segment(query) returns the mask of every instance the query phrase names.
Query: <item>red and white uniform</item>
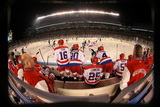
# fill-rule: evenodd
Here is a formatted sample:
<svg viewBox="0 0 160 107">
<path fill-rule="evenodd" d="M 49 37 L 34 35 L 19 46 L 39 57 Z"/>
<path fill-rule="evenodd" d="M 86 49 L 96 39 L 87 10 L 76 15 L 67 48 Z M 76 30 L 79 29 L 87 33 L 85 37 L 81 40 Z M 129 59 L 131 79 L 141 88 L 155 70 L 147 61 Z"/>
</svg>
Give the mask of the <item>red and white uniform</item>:
<svg viewBox="0 0 160 107">
<path fill-rule="evenodd" d="M 93 43 L 92 42 L 88 42 L 87 45 L 88 47 L 92 47 L 93 45 Z"/>
<path fill-rule="evenodd" d="M 83 69 L 82 68 L 82 64 L 84 63 L 85 59 L 85 55 L 83 51 L 81 50 L 80 50 L 76 49 L 78 50 L 74 50 L 69 54 L 71 54 L 69 66 L 69 68 L 73 74 L 73 78 L 76 79 L 77 77 L 77 72 L 79 75 L 79 80 L 82 80 L 82 73 Z"/>
<path fill-rule="evenodd" d="M 12 72 L 17 76 L 18 76 L 18 71 L 15 64 L 14 63 L 14 62 L 9 59 L 8 62 L 8 69 Z"/>
<path fill-rule="evenodd" d="M 50 68 L 49 67 L 45 67 L 45 68 L 42 66 L 40 71 L 38 72 L 47 77 L 48 77 L 50 72 Z"/>
<path fill-rule="evenodd" d="M 103 65 L 112 61 L 112 59 L 111 58 L 107 56 L 107 52 L 103 50 L 102 51 L 98 51 L 96 55 L 96 58 L 97 56 L 100 60 L 100 64 Z"/>
<path fill-rule="evenodd" d="M 70 57 L 69 48 L 66 46 L 59 46 L 55 48 L 54 49 L 54 58 L 57 62 L 58 66 L 64 67 L 68 66 L 68 64 Z"/>
<path fill-rule="evenodd" d="M 24 69 L 24 82 L 28 83 L 29 84 L 34 87 L 47 92 L 54 93 L 55 92 L 54 89 L 53 85 L 49 79 L 41 74 L 37 72 L 33 69 Z M 48 101 L 42 98 L 39 99 L 41 99 L 46 102 Z"/>
<path fill-rule="evenodd" d="M 17 71 L 18 71 L 17 74 L 18 74 L 17 77 L 22 80 L 23 80 L 24 76 L 24 74 L 22 73 L 24 73 L 22 65 L 20 63 L 16 65 Z"/>
<path fill-rule="evenodd" d="M 53 85 L 51 83 L 48 79 L 48 78 L 37 72 L 33 69 L 24 69 L 24 78 L 25 82 L 26 82 L 32 86 L 40 89 L 45 91 L 53 93 L 54 91 Z"/>
<path fill-rule="evenodd" d="M 154 61 L 153 56 L 151 56 L 147 58 L 144 62 L 147 68 L 147 72 L 149 72 L 152 65 Z"/>
<path fill-rule="evenodd" d="M 88 65 L 90 66 L 86 66 L 84 67 L 84 71 L 83 75 L 86 83 L 90 85 L 94 85 L 98 83 L 99 82 L 102 75 L 102 66 L 100 65 Z"/>
<path fill-rule="evenodd" d="M 97 40 L 95 41 L 93 41 L 93 45 L 97 45 Z"/>
<path fill-rule="evenodd" d="M 127 62 L 127 60 L 125 59 L 120 59 L 116 60 L 116 61 L 113 68 L 115 71 L 116 75 L 120 76 L 121 78 L 122 75 Z"/>
<path fill-rule="evenodd" d="M 66 46 L 59 46 L 55 48 L 54 51 L 54 58 L 57 62 L 58 66 L 58 70 L 60 73 L 61 78 L 63 79 L 64 77 L 64 71 L 66 71 L 66 73 L 69 77 L 70 76 L 69 65 L 70 55 L 69 48 Z"/>
<path fill-rule="evenodd" d="M 98 57 L 100 61 L 100 63 L 99 64 L 103 66 L 103 72 L 111 73 L 113 68 L 113 65 L 111 57 L 108 57 L 106 51 L 102 50 L 103 51 L 98 51 L 96 55 L 96 57 Z"/>
<path fill-rule="evenodd" d="M 69 66 L 73 66 L 82 65 L 84 63 L 85 59 L 85 55 L 83 51 L 81 50 L 74 50 L 70 53 L 71 57 L 70 55 L 70 61 Z"/>
<path fill-rule="evenodd" d="M 120 82 L 120 88 L 121 90 L 125 88 L 130 85 L 135 83 L 145 76 L 147 72 L 147 69 L 144 63 L 141 58 L 137 59 L 139 58 L 135 59 L 126 64 L 126 66 L 122 76 L 123 77 L 121 81 Z"/>
<path fill-rule="evenodd" d="M 89 41 L 87 44 L 87 45 L 89 49 L 90 52 L 92 48 L 93 50 L 93 43 Z"/>
</svg>

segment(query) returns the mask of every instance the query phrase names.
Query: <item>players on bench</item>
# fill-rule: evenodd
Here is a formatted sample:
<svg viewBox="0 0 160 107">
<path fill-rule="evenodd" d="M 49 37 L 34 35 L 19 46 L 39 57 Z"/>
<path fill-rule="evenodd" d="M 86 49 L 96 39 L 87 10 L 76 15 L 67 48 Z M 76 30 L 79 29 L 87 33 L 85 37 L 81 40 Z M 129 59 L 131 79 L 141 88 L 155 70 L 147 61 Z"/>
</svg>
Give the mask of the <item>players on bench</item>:
<svg viewBox="0 0 160 107">
<path fill-rule="evenodd" d="M 105 76 L 105 78 L 109 78 L 111 73 L 112 73 L 113 67 L 113 63 L 111 57 L 107 56 L 107 55 L 106 51 L 105 51 L 103 46 L 100 46 L 98 50 L 99 50 L 96 55 L 96 57 L 98 57 L 100 61 L 99 63 L 101 63 L 99 64 L 103 66 L 103 71 L 102 71 Z"/>
<path fill-rule="evenodd" d="M 64 42 L 64 40 L 58 40 L 58 42 L 59 46 L 54 48 L 54 58 L 56 61 L 58 65 L 58 70 L 60 73 L 61 79 L 65 78 L 64 77 L 64 72 L 66 71 L 67 76 L 70 77 L 69 65 L 70 55 L 69 48 L 67 46 L 63 46 Z"/>
<path fill-rule="evenodd" d="M 99 82 L 102 77 L 103 74 L 102 71 L 103 68 L 102 65 L 98 65 L 97 62 L 98 64 L 98 57 L 94 57 L 91 59 L 92 65 L 89 65 L 84 67 L 84 71 L 83 75 L 86 83 L 90 85 L 95 85 Z"/>
<path fill-rule="evenodd" d="M 83 69 L 82 68 L 82 64 L 84 63 L 85 59 L 85 55 L 83 51 L 79 49 L 79 45 L 78 44 L 74 44 L 72 48 L 73 49 L 70 54 L 71 54 L 69 66 L 69 68 L 71 71 L 73 75 L 74 80 L 78 79 L 77 78 L 77 72 L 78 74 L 79 79 L 81 82 L 82 78 L 82 73 Z"/>
<path fill-rule="evenodd" d="M 124 55 L 126 54 L 122 53 L 119 55 L 120 59 L 117 59 L 114 65 L 113 69 L 116 76 L 117 77 L 121 78 L 125 67 L 127 62 L 127 59 L 123 58 L 126 56 Z"/>
</svg>

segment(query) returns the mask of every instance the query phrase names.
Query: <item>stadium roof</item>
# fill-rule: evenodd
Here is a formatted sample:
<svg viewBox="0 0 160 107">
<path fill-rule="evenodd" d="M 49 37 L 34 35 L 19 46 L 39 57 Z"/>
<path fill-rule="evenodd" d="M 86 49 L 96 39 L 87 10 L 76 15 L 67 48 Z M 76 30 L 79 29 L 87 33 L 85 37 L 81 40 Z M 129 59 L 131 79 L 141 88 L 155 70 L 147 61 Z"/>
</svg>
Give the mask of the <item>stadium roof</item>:
<svg viewBox="0 0 160 107">
<path fill-rule="evenodd" d="M 70 11 L 59 12 L 47 15 L 38 17 L 37 20 L 42 19 L 53 16 L 56 16 L 65 15 L 77 13 L 88 14 L 90 13 L 95 14 L 104 14 L 116 16 L 120 16 L 119 15 L 118 13 L 108 12 L 103 11 L 89 10 L 85 10 L 73 11 L 74 10 Z"/>
<path fill-rule="evenodd" d="M 42 17 L 40 16 L 53 15 L 53 13 L 62 13 L 68 11 L 73 12 L 77 12 L 80 10 L 93 10 L 103 12 L 114 13 L 118 13 L 120 18 L 119 18 L 121 23 L 131 24 L 138 23 L 151 23 L 151 6 L 149 1 L 145 0 L 95 0 L 97 1 L 89 0 L 83 0 L 79 1 L 71 0 L 25 0 L 10 0 L 13 1 L 11 8 L 10 23 L 9 29 L 12 29 L 15 35 L 22 35 L 22 34 L 26 28 L 31 27 L 36 19 Z"/>
</svg>

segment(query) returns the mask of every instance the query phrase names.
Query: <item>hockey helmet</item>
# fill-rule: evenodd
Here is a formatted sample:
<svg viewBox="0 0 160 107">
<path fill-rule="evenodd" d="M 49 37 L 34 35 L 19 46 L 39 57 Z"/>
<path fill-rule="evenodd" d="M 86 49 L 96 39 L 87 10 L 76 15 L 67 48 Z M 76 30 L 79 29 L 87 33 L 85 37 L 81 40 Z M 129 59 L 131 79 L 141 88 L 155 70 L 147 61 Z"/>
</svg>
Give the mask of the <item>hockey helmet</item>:
<svg viewBox="0 0 160 107">
<path fill-rule="evenodd" d="M 96 63 L 97 65 L 98 61 L 98 57 L 92 57 L 91 61 L 92 63 Z"/>
<path fill-rule="evenodd" d="M 78 49 L 79 47 L 79 45 L 77 44 L 73 44 L 73 49 Z"/>
<path fill-rule="evenodd" d="M 35 63 L 37 63 L 37 57 L 33 57 L 34 64 Z"/>
<path fill-rule="evenodd" d="M 103 48 L 105 47 L 101 46 L 99 47 L 99 51 L 101 51 L 105 49 Z"/>
<path fill-rule="evenodd" d="M 65 44 L 64 43 L 64 40 L 60 39 L 62 40 L 58 40 L 58 44 L 61 45 Z"/>
<path fill-rule="evenodd" d="M 132 60 L 133 59 L 133 55 L 129 55 L 128 58 L 128 60 Z"/>
<path fill-rule="evenodd" d="M 125 54 L 123 53 L 120 54 L 120 59 L 123 59 L 125 56 Z"/>
<path fill-rule="evenodd" d="M 17 60 L 18 60 L 18 63 L 21 63 L 21 56 L 19 56 Z"/>
</svg>

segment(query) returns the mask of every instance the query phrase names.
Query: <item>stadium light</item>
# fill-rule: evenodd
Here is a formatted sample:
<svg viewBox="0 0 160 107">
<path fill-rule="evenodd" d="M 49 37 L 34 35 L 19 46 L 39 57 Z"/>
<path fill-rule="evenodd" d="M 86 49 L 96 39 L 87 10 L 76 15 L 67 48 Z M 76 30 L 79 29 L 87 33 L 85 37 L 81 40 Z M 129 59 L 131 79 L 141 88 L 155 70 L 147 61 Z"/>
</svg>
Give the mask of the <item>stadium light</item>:
<svg viewBox="0 0 160 107">
<path fill-rule="evenodd" d="M 80 10 L 78 11 L 69 11 L 54 13 L 49 15 L 38 17 L 37 20 L 42 19 L 53 16 L 57 16 L 69 14 L 80 13 L 85 13 L 88 14 L 86 13 L 100 14 L 106 14 L 115 16 L 119 16 L 119 14 L 118 13 L 108 12 L 101 11 L 89 10 Z"/>
</svg>

